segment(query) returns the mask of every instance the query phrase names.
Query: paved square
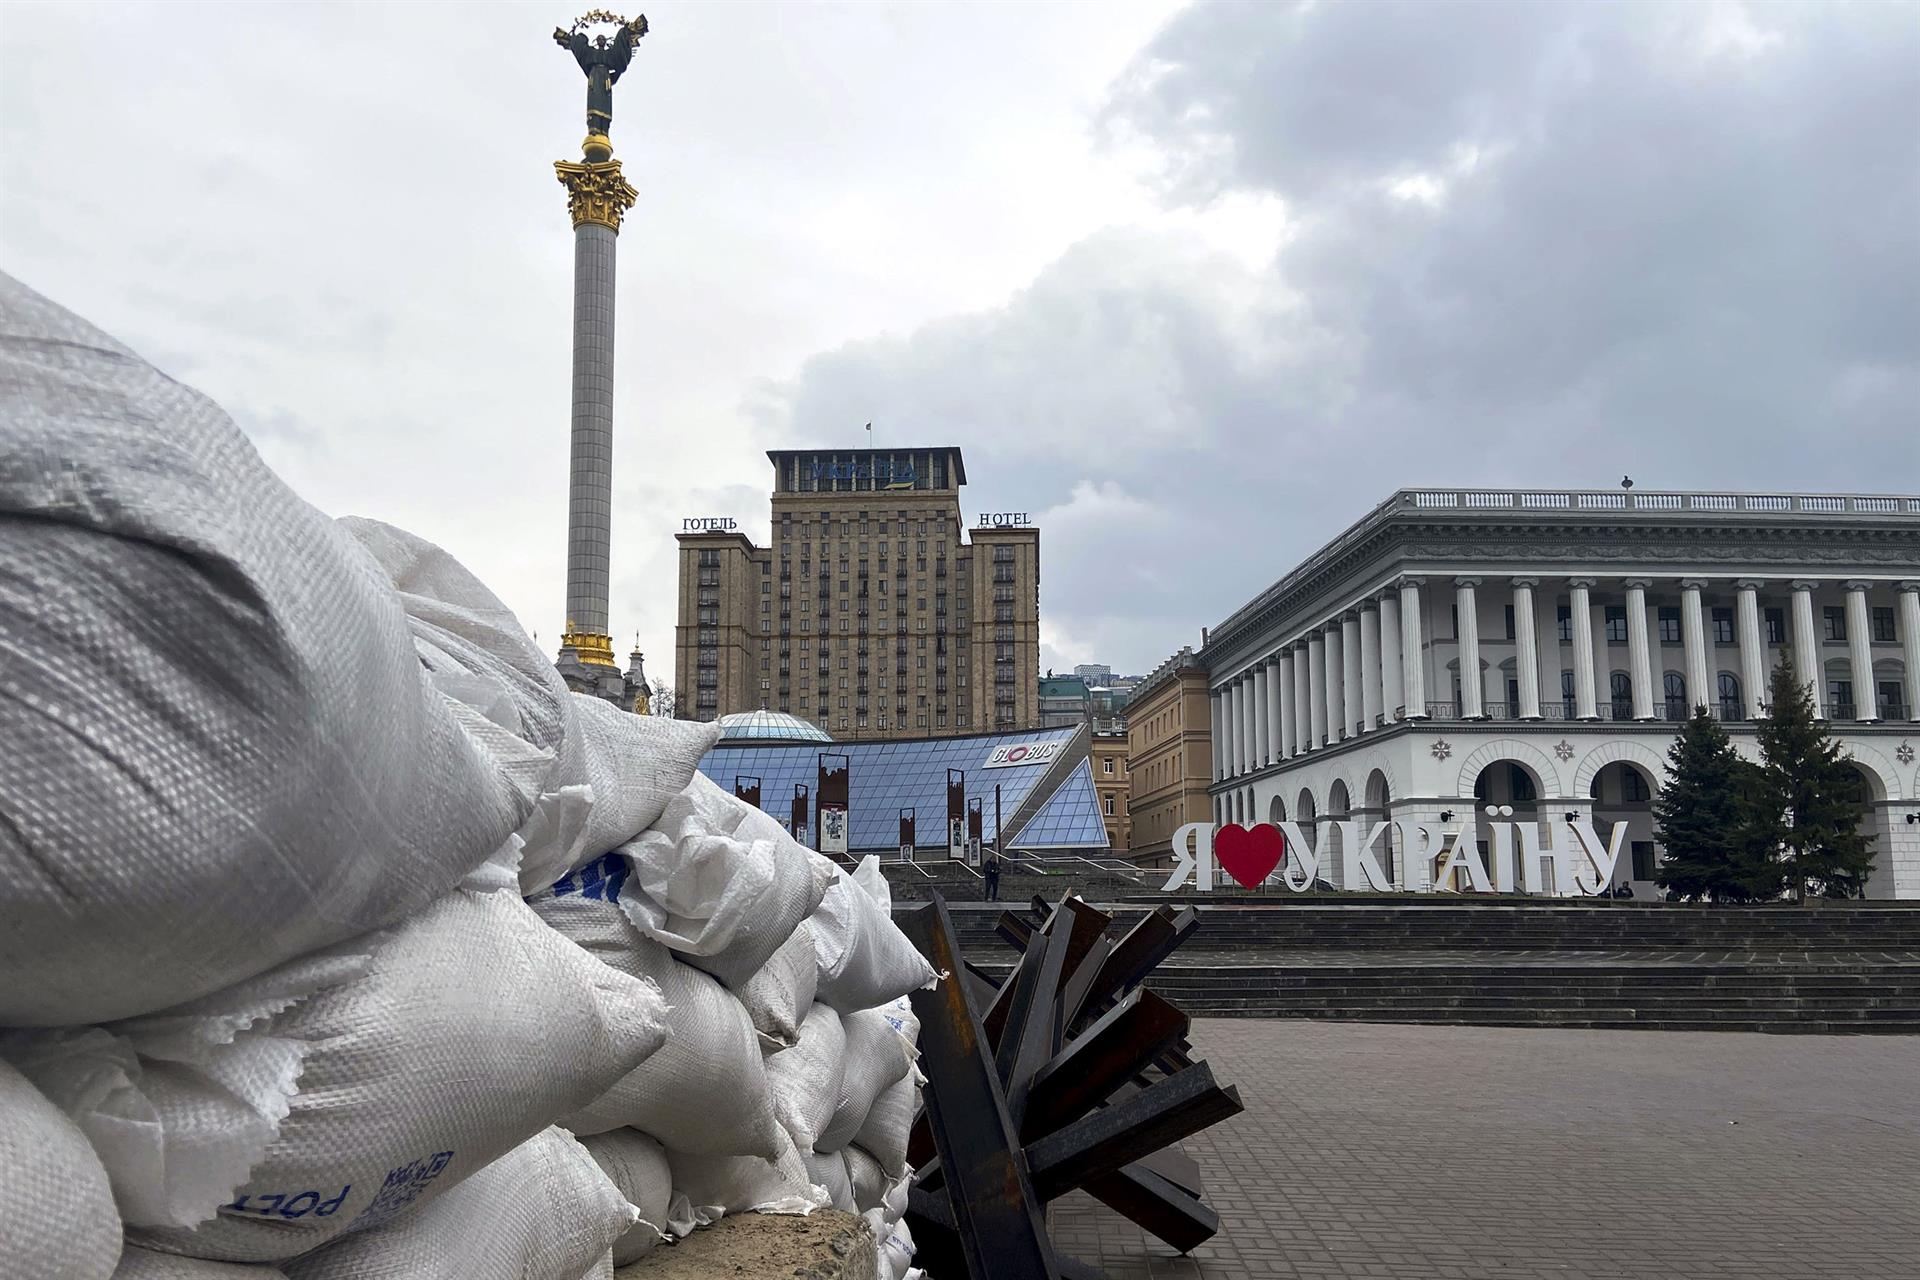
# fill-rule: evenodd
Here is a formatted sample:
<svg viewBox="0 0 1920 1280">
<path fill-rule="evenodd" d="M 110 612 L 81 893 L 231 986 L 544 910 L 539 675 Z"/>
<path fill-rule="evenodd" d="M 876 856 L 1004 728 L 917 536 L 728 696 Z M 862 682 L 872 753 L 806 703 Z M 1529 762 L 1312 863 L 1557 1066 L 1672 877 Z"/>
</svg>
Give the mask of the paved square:
<svg viewBox="0 0 1920 1280">
<path fill-rule="evenodd" d="M 1103 1266 L 1114 1280 L 1178 1277 L 1567 1277 L 1579 1280 L 1722 1277 L 1920 1277 L 1920 1037 L 1852 1037 L 1431 1027 L 1276 1020 L 1196 1021 L 1194 1048 L 1249 1105 L 1245 1114 L 1187 1142 L 1224 1224 L 1220 1235 L 1185 1260 L 1083 1194 L 1059 1201 L 1053 1216 L 1054 1239 L 1066 1252 Z"/>
</svg>

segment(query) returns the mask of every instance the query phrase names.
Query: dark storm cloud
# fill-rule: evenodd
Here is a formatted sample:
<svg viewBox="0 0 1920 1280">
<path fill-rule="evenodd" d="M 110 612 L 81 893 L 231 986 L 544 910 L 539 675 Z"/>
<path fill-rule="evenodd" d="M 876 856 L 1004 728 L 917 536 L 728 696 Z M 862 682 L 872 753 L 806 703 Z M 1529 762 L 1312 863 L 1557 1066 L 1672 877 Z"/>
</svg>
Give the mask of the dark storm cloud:
<svg viewBox="0 0 1920 1280">
<path fill-rule="evenodd" d="M 1153 148 L 1170 207 L 1262 196 L 1284 202 L 1289 232 L 1270 265 L 1250 268 L 1172 231 L 1106 233 L 1077 245 L 1004 307 L 816 357 L 789 393 L 790 429 L 801 439 L 851 412 L 895 417 L 921 439 L 955 439 L 986 456 L 969 470 L 991 505 L 1055 510 L 1043 561 L 1045 609 L 1072 655 L 1141 669 L 1225 614 L 1397 487 L 1418 484 L 1610 485 L 1626 470 L 1644 487 L 1920 490 L 1914 407 L 1920 396 L 1920 10 L 1910 6 L 1321 5 L 1206 5 L 1183 12 L 1141 53 L 1099 119 L 1109 136 Z"/>
</svg>

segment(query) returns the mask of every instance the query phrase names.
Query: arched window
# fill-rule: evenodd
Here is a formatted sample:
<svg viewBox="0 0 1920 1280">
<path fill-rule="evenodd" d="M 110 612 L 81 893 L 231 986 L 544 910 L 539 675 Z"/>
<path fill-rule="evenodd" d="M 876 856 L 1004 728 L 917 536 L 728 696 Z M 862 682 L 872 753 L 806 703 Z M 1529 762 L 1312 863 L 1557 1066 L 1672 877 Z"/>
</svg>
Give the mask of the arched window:
<svg viewBox="0 0 1920 1280">
<path fill-rule="evenodd" d="M 1630 676 L 1625 672 L 1616 671 L 1610 675 L 1611 712 L 1613 720 L 1630 720 L 1632 716 L 1632 686 Z"/>
<path fill-rule="evenodd" d="M 1739 678 L 1732 672 L 1721 672 L 1718 676 L 1718 691 L 1720 707 L 1720 717 L 1726 721 L 1737 721 L 1745 718 Z"/>
<path fill-rule="evenodd" d="M 1687 698 L 1685 678 L 1680 672 L 1666 672 L 1663 683 L 1666 708 L 1666 717 L 1670 720 L 1683 720 L 1688 718 L 1690 714 Z"/>
</svg>

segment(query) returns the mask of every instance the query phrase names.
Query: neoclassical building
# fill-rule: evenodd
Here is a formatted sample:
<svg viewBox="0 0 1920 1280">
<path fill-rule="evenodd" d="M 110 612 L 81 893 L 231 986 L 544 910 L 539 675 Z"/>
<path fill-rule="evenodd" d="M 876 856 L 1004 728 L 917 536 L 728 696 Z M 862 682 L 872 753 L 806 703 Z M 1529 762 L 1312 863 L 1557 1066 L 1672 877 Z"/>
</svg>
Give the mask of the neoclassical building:
<svg viewBox="0 0 1920 1280">
<path fill-rule="evenodd" d="M 1724 721 L 1738 749 L 1757 759 L 1754 719 L 1782 650 L 1855 763 L 1875 842 L 1869 896 L 1920 898 L 1920 496 L 1441 489 L 1398 491 L 1211 631 L 1205 648 L 1214 735 L 1213 803 L 1216 821 L 1321 821 L 1343 817 L 1474 824 L 1489 805 L 1514 807 L 1516 820 L 1627 822 L 1620 877 L 1650 897 L 1659 855 L 1651 812 L 1677 725 L 1699 704 Z"/>
</svg>

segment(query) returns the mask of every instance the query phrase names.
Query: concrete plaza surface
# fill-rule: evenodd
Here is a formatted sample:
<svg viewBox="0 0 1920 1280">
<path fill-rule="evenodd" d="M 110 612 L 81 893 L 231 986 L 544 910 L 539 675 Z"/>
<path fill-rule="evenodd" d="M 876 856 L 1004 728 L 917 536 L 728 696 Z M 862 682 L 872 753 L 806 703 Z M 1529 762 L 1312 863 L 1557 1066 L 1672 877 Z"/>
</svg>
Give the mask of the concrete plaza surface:
<svg viewBox="0 0 1920 1280">
<path fill-rule="evenodd" d="M 1248 1111 L 1183 1144 L 1199 1162 L 1223 1231 L 1185 1259 L 1079 1192 L 1054 1206 L 1053 1239 L 1065 1252 L 1104 1267 L 1111 1279 L 1282 1277 L 1568 1277 L 1586 1280 L 1716 1277 L 1920 1277 L 1920 1038 L 1412 1026 L 1276 1020 L 1205 1020 L 1194 1023 L 1192 1043 L 1222 1082 L 1237 1084 Z"/>
</svg>

